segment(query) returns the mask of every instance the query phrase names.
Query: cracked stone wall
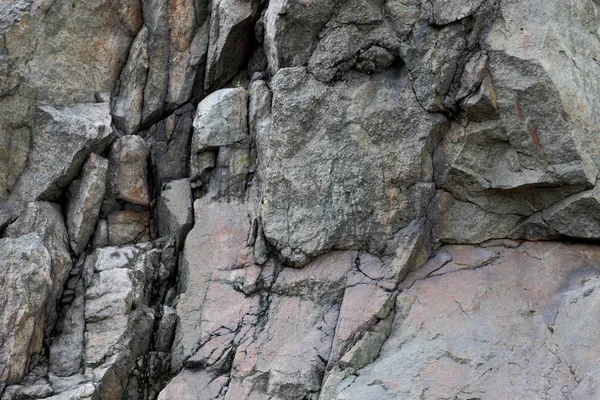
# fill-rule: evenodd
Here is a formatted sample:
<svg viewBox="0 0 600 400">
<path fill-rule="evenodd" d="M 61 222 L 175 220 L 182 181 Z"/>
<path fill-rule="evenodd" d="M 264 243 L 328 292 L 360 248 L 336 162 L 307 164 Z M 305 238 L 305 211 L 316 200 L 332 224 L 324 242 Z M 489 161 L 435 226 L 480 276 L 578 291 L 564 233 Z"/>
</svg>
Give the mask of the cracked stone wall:
<svg viewBox="0 0 600 400">
<path fill-rule="evenodd" d="M 175 400 L 598 399 L 600 395 L 599 341 L 600 229 L 600 121 L 596 105 L 600 92 L 600 3 L 589 0 L 0 0 L 0 399 L 106 400 Z"/>
</svg>

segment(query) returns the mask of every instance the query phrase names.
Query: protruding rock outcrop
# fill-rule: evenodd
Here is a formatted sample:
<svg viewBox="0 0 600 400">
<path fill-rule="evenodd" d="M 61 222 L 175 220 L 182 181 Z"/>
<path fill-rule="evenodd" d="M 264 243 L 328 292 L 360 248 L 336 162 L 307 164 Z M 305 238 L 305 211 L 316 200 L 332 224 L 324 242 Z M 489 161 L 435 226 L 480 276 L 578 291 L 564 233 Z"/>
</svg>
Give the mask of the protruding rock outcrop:
<svg viewBox="0 0 600 400">
<path fill-rule="evenodd" d="M 598 240 L 600 236 L 598 105 L 600 89 L 600 6 L 596 0 L 345 0 L 186 0 L 0 1 L 0 331 L 0 399 L 281 400 L 552 398 L 597 399 L 600 395 L 597 330 Z"/>
</svg>

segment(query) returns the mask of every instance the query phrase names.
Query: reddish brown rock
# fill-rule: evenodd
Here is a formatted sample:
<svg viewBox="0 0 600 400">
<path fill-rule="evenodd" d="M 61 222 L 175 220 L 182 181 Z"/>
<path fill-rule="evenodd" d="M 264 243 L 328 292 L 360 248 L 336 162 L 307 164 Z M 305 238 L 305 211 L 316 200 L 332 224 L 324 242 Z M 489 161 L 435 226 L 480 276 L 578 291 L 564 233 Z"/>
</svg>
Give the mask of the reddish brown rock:
<svg viewBox="0 0 600 400">
<path fill-rule="evenodd" d="M 107 197 L 139 205 L 147 205 L 150 200 L 148 185 L 147 170 L 147 160 L 149 152 L 143 139 L 138 136 L 124 136 L 118 140 L 113 144 L 109 154 L 108 183 L 109 183 Z"/>
<path fill-rule="evenodd" d="M 124 210 L 122 211 L 116 211 L 108 215 L 108 236 L 109 244 L 115 246 L 130 243 L 144 242 L 149 240 L 149 212 L 145 211 L 137 212 L 133 210 Z"/>
</svg>

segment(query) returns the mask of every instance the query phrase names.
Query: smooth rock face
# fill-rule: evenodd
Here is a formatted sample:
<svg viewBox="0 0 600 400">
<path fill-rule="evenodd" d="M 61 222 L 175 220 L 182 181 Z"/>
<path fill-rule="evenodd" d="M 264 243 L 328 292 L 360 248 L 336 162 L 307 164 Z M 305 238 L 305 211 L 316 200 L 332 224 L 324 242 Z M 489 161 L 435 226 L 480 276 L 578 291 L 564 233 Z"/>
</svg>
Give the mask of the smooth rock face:
<svg viewBox="0 0 600 400">
<path fill-rule="evenodd" d="M 583 336 L 594 324 L 595 306 L 591 305 L 594 298 L 598 272 L 598 250 L 595 246 L 526 242 L 515 248 L 499 246 L 487 247 L 485 251 L 494 253 L 492 258 L 475 256 L 484 249 L 473 246 L 441 247 L 439 251 L 448 253 L 451 259 L 444 268 L 448 271 L 419 280 L 397 297 L 397 313 L 391 336 L 383 347 L 379 360 L 366 368 L 356 371 L 337 387 L 332 399 L 395 398 L 485 398 L 490 392 L 502 398 L 527 397 L 572 398 L 593 398 L 600 393 L 589 384 L 597 377 L 597 366 L 589 361 L 596 357 L 596 349 L 587 348 L 583 355 L 581 344 L 587 342 Z M 579 393 L 586 393 L 587 397 L 579 397 Z"/>
<path fill-rule="evenodd" d="M 172 235 L 176 237 L 178 243 L 182 245 L 185 238 L 192 226 L 193 218 L 192 193 L 189 181 L 186 179 L 168 182 L 163 188 L 159 198 L 157 207 L 158 225 L 158 232 L 160 236 L 165 236 Z"/>
<path fill-rule="evenodd" d="M 3 340 L 0 346 L 0 390 L 4 389 L 5 385 L 19 382 L 28 371 L 32 355 L 41 351 L 43 341 L 46 318 L 46 310 L 51 294 L 52 281 L 51 276 L 51 258 L 40 237 L 34 234 L 30 234 L 14 239 L 0 239 L 0 263 L 1 267 L 0 272 L 0 316 L 2 323 L 0 334 Z"/>
<path fill-rule="evenodd" d="M 177 313 L 179 317 L 172 357 L 173 369 L 177 370 L 190 357 L 197 351 L 202 331 L 198 329 L 198 324 L 201 320 L 203 306 L 213 270 L 225 270 L 236 263 L 238 254 L 245 246 L 245 242 L 250 226 L 243 206 L 230 203 L 218 203 L 205 200 L 197 200 L 194 204 L 194 216 L 195 226 L 187 237 L 183 253 L 183 260 L 179 273 L 181 295 L 177 307 Z"/>
<path fill-rule="evenodd" d="M 81 178 L 70 186 L 71 197 L 67 205 L 67 227 L 69 234 L 71 247 L 74 253 L 78 256 L 84 250 L 93 234 L 100 211 L 105 192 L 107 171 L 108 167 L 108 160 L 92 153 L 84 165 L 82 171 Z"/>
<path fill-rule="evenodd" d="M 35 127 L 32 137 L 27 166 L 17 181 L 11 194 L 13 198 L 26 201 L 47 200 L 55 199 L 60 193 L 76 177 L 87 158 L 93 152 L 102 152 L 112 131 L 110 111 L 108 103 L 79 104 L 61 109 L 56 109 L 49 106 L 40 106 L 36 114 Z"/>
</svg>

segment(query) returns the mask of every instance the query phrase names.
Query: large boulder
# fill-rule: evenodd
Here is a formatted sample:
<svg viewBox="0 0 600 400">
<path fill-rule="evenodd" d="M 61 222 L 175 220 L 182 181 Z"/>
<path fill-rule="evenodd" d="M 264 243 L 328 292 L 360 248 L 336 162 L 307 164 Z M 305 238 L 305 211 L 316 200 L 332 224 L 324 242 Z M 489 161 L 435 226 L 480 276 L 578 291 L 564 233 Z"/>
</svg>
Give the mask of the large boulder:
<svg viewBox="0 0 600 400">
<path fill-rule="evenodd" d="M 0 336 L 2 340 L 0 346 L 0 390 L 4 390 L 5 384 L 18 383 L 29 370 L 32 355 L 42 352 L 47 308 L 51 293 L 52 286 L 51 271 L 51 258 L 41 238 L 35 234 L 30 234 L 18 238 L 0 239 L 0 318 L 2 322 L 0 329 Z"/>
<path fill-rule="evenodd" d="M 109 154 L 107 198 L 111 200 L 118 200 L 139 205 L 148 205 L 150 201 L 150 197 L 147 174 L 149 151 L 146 143 L 140 136 L 124 136 L 113 143 Z"/>
<path fill-rule="evenodd" d="M 51 279 L 51 285 L 48 297 L 46 313 L 48 324 L 48 329 L 52 328 L 58 317 L 57 306 L 72 267 L 72 262 L 69 250 L 69 239 L 63 215 L 60 208 L 57 204 L 45 202 L 32 202 L 27 205 L 16 220 L 6 228 L 5 236 L 14 239 L 34 233 L 41 238 L 46 249 L 50 255 L 51 263 L 50 275 Z"/>
<path fill-rule="evenodd" d="M 263 189 L 262 218 L 265 236 L 290 262 L 299 263 L 333 248 L 366 248 L 375 253 L 380 252 L 394 233 L 424 215 L 424 210 L 434 194 L 430 151 L 446 125 L 445 118 L 425 112 L 416 100 L 405 70 L 392 70 L 371 76 L 352 74 L 345 81 L 327 85 L 315 79 L 302 68 L 281 69 L 272 81 L 273 95 L 272 122 L 270 130 L 262 130 L 257 137 L 260 175 Z"/>
<path fill-rule="evenodd" d="M 109 142 L 112 133 L 110 109 L 108 103 L 91 103 L 89 104 L 78 104 L 60 109 L 56 109 L 47 105 L 39 107 L 35 119 L 35 128 L 32 134 L 31 145 L 26 168 L 20 176 L 15 185 L 11 194 L 12 198 L 28 201 L 45 200 L 56 200 L 62 192 L 77 176 L 88 156 L 93 152 L 102 152 Z"/>
<path fill-rule="evenodd" d="M 460 398 L 484 398 L 491 393 L 501 398 L 527 397 L 534 398 L 550 397 L 594 398 L 598 396 L 597 376 L 597 347 L 587 345 L 596 329 L 598 270 L 598 247 L 576 244 L 497 241 L 483 246 L 449 246 L 440 248 L 437 253 L 444 256 L 430 266 L 426 263 L 424 273 L 412 279 L 396 300 L 396 317 L 389 338 L 383 347 L 378 360 L 362 369 L 346 371 L 345 378 L 320 397 L 325 399 Z"/>
<path fill-rule="evenodd" d="M 108 165 L 108 160 L 95 154 L 91 154 L 83 167 L 80 179 L 73 182 L 69 191 L 70 197 L 67 206 L 67 212 L 66 219 L 70 240 L 70 244 L 73 251 L 76 255 L 81 254 L 87 245 L 94 232 L 99 215 L 106 188 L 106 180 Z"/>
<path fill-rule="evenodd" d="M 249 134 L 248 115 L 248 91 L 243 88 L 221 89 L 208 96 L 199 104 L 194 122 L 194 135 L 192 139 L 190 165 L 190 176 L 196 187 L 209 183 L 208 190 L 212 197 L 234 198 L 238 200 L 243 199 L 245 193 L 250 164 L 250 148 L 251 138 Z"/>
</svg>

